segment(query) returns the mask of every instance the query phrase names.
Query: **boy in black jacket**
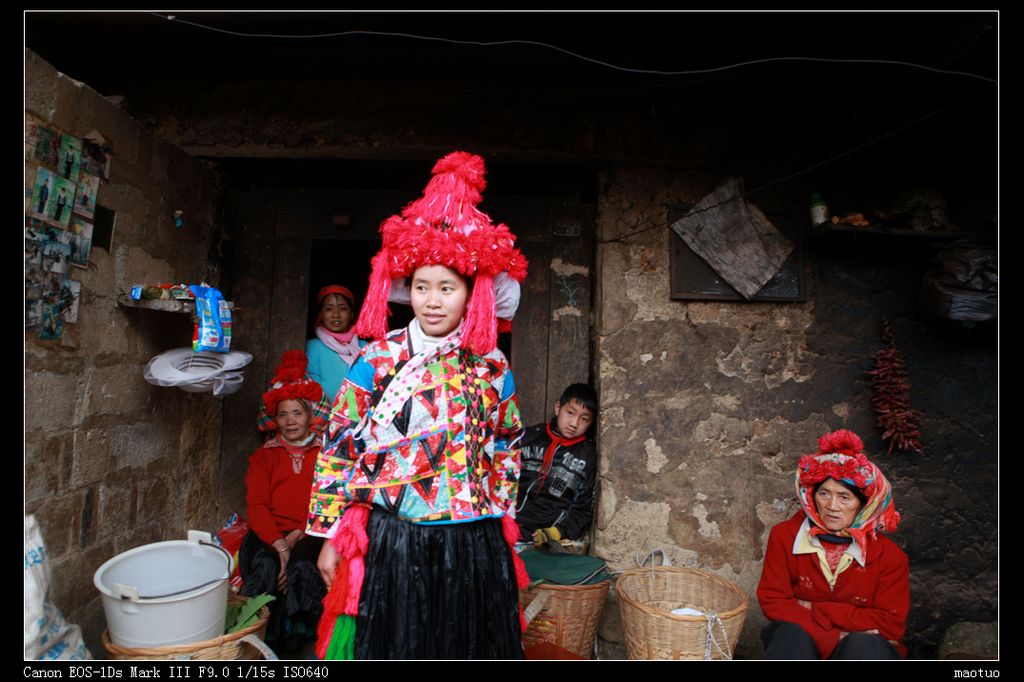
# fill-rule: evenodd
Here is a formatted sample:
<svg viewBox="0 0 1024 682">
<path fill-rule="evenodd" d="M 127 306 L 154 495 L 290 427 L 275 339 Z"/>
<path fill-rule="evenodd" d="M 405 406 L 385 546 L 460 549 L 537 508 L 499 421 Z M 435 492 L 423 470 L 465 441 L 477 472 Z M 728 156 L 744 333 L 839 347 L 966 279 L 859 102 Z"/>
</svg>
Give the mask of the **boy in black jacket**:
<svg viewBox="0 0 1024 682">
<path fill-rule="evenodd" d="M 566 389 L 554 406 L 555 417 L 548 424 L 538 424 L 527 429 L 521 443 L 521 469 L 518 492 L 516 520 L 520 528 L 520 541 L 542 545 L 550 541 L 574 541 L 582 539 L 592 520 L 597 471 L 596 447 L 587 434 L 596 419 L 597 399 L 595 391 L 587 384 L 573 384 Z"/>
</svg>

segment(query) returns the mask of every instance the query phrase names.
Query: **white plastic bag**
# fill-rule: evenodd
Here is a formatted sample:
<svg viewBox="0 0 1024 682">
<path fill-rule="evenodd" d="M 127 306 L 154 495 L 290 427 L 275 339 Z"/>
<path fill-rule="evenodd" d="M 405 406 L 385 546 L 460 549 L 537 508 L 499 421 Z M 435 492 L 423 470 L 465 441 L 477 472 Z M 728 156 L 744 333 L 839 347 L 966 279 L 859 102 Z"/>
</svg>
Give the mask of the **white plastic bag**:
<svg viewBox="0 0 1024 682">
<path fill-rule="evenodd" d="M 48 558 L 39 526 L 34 515 L 25 515 L 24 520 L 24 563 L 25 567 L 24 588 L 24 643 L 25 659 L 54 660 L 93 660 L 91 655 L 85 646 L 79 626 L 69 624 L 61 613 L 49 599 L 50 569 Z"/>
</svg>

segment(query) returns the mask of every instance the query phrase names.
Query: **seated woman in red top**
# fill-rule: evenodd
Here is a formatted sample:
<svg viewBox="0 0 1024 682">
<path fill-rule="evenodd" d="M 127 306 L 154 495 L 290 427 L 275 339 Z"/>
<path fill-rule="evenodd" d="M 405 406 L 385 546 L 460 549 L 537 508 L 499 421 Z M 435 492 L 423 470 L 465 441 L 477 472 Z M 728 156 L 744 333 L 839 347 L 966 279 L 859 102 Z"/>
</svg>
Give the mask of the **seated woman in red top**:
<svg viewBox="0 0 1024 682">
<path fill-rule="evenodd" d="M 326 587 L 315 565 L 323 540 L 304 533 L 309 504 L 309 493 L 319 449 L 317 433 L 324 428 L 331 407 L 319 384 L 306 376 L 307 359 L 303 351 L 293 350 L 283 354 L 269 391 L 263 394 L 259 420 L 260 430 L 273 432 L 267 441 L 251 455 L 245 479 L 247 494 L 247 516 L 250 529 L 241 546 L 239 558 L 240 570 L 244 583 L 241 593 L 246 596 L 273 594 L 278 598 L 270 604 L 271 615 L 266 639 L 282 652 L 289 653 L 301 646 L 302 642 L 315 637 Z"/>
<path fill-rule="evenodd" d="M 908 558 L 899 547 L 877 531 L 894 531 L 901 517 L 894 507 L 890 483 L 865 456 L 861 439 L 850 431 L 841 430 L 819 437 L 819 453 L 802 457 L 796 471 L 796 492 L 803 509 L 771 530 L 757 594 L 763 613 L 772 621 L 762 632 L 768 659 L 877 659 L 906 657 L 906 649 L 901 642 L 910 605 Z"/>
</svg>

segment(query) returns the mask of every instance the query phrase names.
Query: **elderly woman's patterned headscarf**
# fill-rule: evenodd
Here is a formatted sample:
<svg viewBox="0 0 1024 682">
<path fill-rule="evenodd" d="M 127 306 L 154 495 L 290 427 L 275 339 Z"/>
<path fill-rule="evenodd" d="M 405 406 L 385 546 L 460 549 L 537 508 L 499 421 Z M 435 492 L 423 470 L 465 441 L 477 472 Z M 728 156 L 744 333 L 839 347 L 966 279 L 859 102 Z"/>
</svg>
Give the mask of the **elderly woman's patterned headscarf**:
<svg viewBox="0 0 1024 682">
<path fill-rule="evenodd" d="M 322 431 L 326 425 L 331 406 L 330 401 L 324 394 L 320 384 L 307 376 L 306 371 L 308 361 L 304 352 L 300 350 L 290 350 L 283 353 L 272 382 L 271 388 L 263 394 L 258 417 L 258 428 L 262 431 L 276 431 L 278 426 L 275 420 L 279 403 L 286 400 L 296 400 L 302 403 L 311 414 L 310 431 L 315 432 Z"/>
<path fill-rule="evenodd" d="M 819 437 L 819 453 L 812 455 L 805 455 L 799 460 L 795 480 L 797 497 L 812 524 L 811 535 L 833 532 L 826 529 L 818 513 L 814 498 L 815 486 L 826 479 L 831 478 L 859 489 L 868 500 L 858 512 L 851 526 L 837 534 L 851 537 L 862 550 L 866 560 L 868 539 L 874 538 L 879 529 L 890 532 L 895 530 L 901 518 L 894 505 L 890 483 L 876 466 L 867 459 L 863 452 L 863 443 L 857 435 L 847 430 L 839 430 Z"/>
</svg>

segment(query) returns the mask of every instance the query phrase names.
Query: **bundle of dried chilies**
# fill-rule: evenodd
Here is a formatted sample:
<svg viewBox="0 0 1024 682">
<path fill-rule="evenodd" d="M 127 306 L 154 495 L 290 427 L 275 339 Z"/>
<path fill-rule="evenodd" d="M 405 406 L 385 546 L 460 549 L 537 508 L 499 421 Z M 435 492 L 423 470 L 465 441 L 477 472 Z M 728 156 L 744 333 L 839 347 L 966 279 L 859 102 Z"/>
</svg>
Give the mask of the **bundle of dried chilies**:
<svg viewBox="0 0 1024 682">
<path fill-rule="evenodd" d="M 878 416 L 877 423 L 882 432 L 882 439 L 889 441 L 889 454 L 895 449 L 901 451 L 923 453 L 923 448 L 920 440 L 921 412 L 911 409 L 909 398 L 910 385 L 905 365 L 895 344 L 895 339 L 888 321 L 883 321 L 882 336 L 887 347 L 874 353 L 875 369 L 866 373 L 872 376 L 871 380 L 873 392 L 872 403 Z"/>
</svg>

